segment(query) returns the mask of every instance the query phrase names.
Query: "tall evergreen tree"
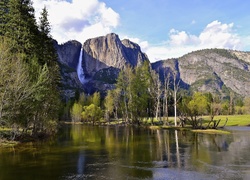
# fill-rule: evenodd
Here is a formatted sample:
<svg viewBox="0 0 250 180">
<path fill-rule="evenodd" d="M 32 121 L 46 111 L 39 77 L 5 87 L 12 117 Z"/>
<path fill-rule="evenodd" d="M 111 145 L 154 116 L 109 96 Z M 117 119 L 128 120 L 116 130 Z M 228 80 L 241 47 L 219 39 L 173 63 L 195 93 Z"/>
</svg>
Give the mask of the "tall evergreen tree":
<svg viewBox="0 0 250 180">
<path fill-rule="evenodd" d="M 38 48 L 39 50 L 37 54 L 38 54 L 38 62 L 40 66 L 44 66 L 48 67 L 48 75 L 49 79 L 46 83 L 47 88 L 47 92 L 45 92 L 45 96 L 43 102 L 40 106 L 40 109 L 43 109 L 43 111 L 39 113 L 44 117 L 44 113 L 45 114 L 47 115 L 47 119 L 57 119 L 59 107 L 60 100 L 59 99 L 59 93 L 58 88 L 60 81 L 60 76 L 59 67 L 57 61 L 57 55 L 56 51 L 54 47 L 53 40 L 50 34 L 50 30 L 51 30 L 50 24 L 48 20 L 48 12 L 46 8 L 47 7 L 44 7 L 41 13 L 41 15 L 39 19 L 38 30 L 39 28 L 39 37 L 38 41 L 39 46 Z"/>
<path fill-rule="evenodd" d="M 54 66 L 57 59 L 56 51 L 54 47 L 53 40 L 50 33 L 51 32 L 51 28 L 50 24 L 48 20 L 48 12 L 46 7 L 44 7 L 41 13 L 41 15 L 39 19 L 39 22 L 38 27 L 40 35 L 39 38 L 39 59 L 41 64 L 47 63 L 47 64 L 49 67 Z"/>
<path fill-rule="evenodd" d="M 149 88 L 151 77 L 150 73 L 150 69 L 149 62 L 145 61 L 144 63 L 136 67 L 134 77 L 131 83 L 131 87 L 132 101 L 128 104 L 130 104 L 130 108 L 132 112 L 133 116 L 133 120 L 134 122 L 139 124 L 140 122 L 140 118 L 146 117 L 148 104 L 149 98 Z"/>
<path fill-rule="evenodd" d="M 8 0 L 1 0 L 0 3 L 0 36 L 3 36 L 5 32 L 5 28 L 7 21 L 8 5 Z"/>
<path fill-rule="evenodd" d="M 25 128 L 32 126 L 34 135 L 38 132 L 47 131 L 51 124 L 51 121 L 54 125 L 54 120 L 57 119 L 59 104 L 59 98 L 58 85 L 60 80 L 59 69 L 57 62 L 56 52 L 53 45 L 53 41 L 50 35 L 50 26 L 47 18 L 48 14 L 46 8 L 44 8 L 41 15 L 39 27 L 36 23 L 34 15 L 34 9 L 30 0 L 8 0 L 7 9 L 4 3 L 0 2 L 0 12 L 7 17 L 1 18 L 0 25 L 5 25 L 0 27 L 0 33 L 9 41 L 11 52 L 10 52 L 14 57 L 18 57 L 18 61 L 24 68 L 19 69 L 23 71 L 22 74 L 26 75 L 27 81 L 23 85 L 28 85 L 32 91 L 27 91 L 31 94 L 25 100 L 25 101 L 16 95 L 21 95 L 25 94 L 22 90 L 22 83 L 17 84 L 13 92 L 19 92 L 12 95 L 12 99 L 5 99 L 6 104 L 16 108 L 12 112 L 16 112 L 15 116 L 21 115 L 14 119 L 23 120 L 18 124 Z M 22 76 L 18 76 L 19 70 L 13 70 L 15 69 L 8 71 L 11 72 L 11 76 L 19 80 Z M 7 77 L 7 81 L 13 81 L 10 76 Z M 14 117 L 7 114 L 8 119 L 13 119 Z M 0 110 L 4 108 L 1 105 Z M 3 94 L 6 95 L 5 90 Z M 16 105 L 18 101 L 19 106 Z"/>
<path fill-rule="evenodd" d="M 53 40 L 50 33 L 51 29 L 50 24 L 48 20 L 48 12 L 46 8 L 47 7 L 44 7 L 41 13 L 41 15 L 39 19 L 39 26 L 38 24 L 39 30 L 39 34 L 40 32 L 39 39 L 39 48 L 38 55 L 39 63 L 42 65 L 47 64 L 50 72 L 50 74 L 52 81 L 51 80 L 53 88 L 57 88 L 60 82 L 60 76 L 59 67 L 57 59 L 58 58 L 57 55 L 56 48 L 55 50 Z M 58 89 L 53 89 L 57 92 L 58 92 Z"/>
<path fill-rule="evenodd" d="M 132 118 L 132 114 L 129 111 L 129 102 L 133 101 L 132 100 L 131 89 L 131 83 L 134 75 L 133 72 L 132 68 L 128 66 L 126 66 L 119 74 L 116 85 L 117 92 L 121 95 L 117 96 L 117 98 L 120 99 L 119 103 L 120 109 L 122 113 L 123 117 L 123 121 L 124 119 L 127 124 Z"/>
<path fill-rule="evenodd" d="M 29 57 L 32 56 L 37 48 L 37 41 L 38 30 L 36 22 L 34 13 L 34 9 L 30 0 L 9 0 L 8 5 L 8 9 L 7 18 L 8 20 L 6 24 L 6 28 L 4 30 L 4 35 L 11 39 L 15 44 L 14 49 L 13 47 L 14 52 L 18 52 L 25 53 L 25 55 Z"/>
</svg>

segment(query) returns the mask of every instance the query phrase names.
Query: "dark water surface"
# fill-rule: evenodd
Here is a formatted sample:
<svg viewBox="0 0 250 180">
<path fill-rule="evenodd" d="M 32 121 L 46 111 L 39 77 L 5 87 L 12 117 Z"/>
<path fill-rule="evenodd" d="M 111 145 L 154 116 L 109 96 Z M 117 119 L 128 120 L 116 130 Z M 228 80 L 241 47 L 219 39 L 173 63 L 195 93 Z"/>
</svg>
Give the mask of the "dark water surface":
<svg viewBox="0 0 250 180">
<path fill-rule="evenodd" d="M 172 180 L 187 179 L 196 180 L 205 179 L 209 180 L 220 179 L 228 179 L 232 180 L 239 179 L 250 179 L 250 127 L 238 127 L 229 129 L 233 133 L 229 135 L 212 135 L 187 132 L 164 130 L 149 130 L 140 128 L 122 127 L 98 127 L 79 125 L 68 126 L 64 127 L 56 138 L 48 142 L 38 143 L 31 143 L 12 148 L 0 148 L 0 180 L 36 180 L 63 179 L 61 180 L 76 179 L 112 179 L 116 180 L 131 179 L 141 179 Z"/>
</svg>

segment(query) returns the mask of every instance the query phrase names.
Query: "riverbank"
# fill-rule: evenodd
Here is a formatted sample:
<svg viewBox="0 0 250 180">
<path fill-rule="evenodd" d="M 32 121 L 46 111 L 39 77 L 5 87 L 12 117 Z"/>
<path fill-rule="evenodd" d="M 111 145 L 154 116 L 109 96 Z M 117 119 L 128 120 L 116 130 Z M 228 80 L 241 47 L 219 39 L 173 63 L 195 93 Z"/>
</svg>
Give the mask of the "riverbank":
<svg viewBox="0 0 250 180">
<path fill-rule="evenodd" d="M 11 129 L 1 127 L 0 130 L 0 147 L 5 147 L 14 146 L 20 143 L 27 142 L 43 140 L 48 138 L 48 136 L 42 135 L 38 137 L 33 137 L 29 135 L 26 135 L 13 141 L 10 137 L 11 137 Z M 146 123 L 142 126 L 153 130 L 160 129 L 165 129 L 183 131 L 190 131 L 198 133 L 215 134 L 226 134 L 231 133 L 228 131 L 220 128 L 216 129 L 198 130 L 193 130 L 190 126 L 182 127 L 174 127 L 174 117 L 169 117 L 169 126 L 164 126 L 159 124 L 155 121 L 157 125 L 151 125 Z M 231 115 L 229 116 L 215 116 L 214 119 L 216 120 L 220 120 L 218 127 L 220 127 L 225 124 L 227 117 L 228 119 L 226 126 L 250 126 L 250 115 Z M 112 121 L 114 122 L 108 123 L 101 122 L 99 125 L 105 126 L 108 125 L 125 125 L 121 121 L 117 122 Z M 86 123 L 79 122 L 75 123 L 71 122 L 60 122 L 60 124 L 84 124 Z M 208 116 L 203 116 L 202 118 L 207 121 L 211 118 Z M 89 123 L 90 126 L 93 123 Z"/>
<path fill-rule="evenodd" d="M 175 127 L 174 124 L 174 117 L 169 117 L 168 120 L 169 126 L 156 125 L 152 125 L 146 126 L 150 129 L 156 130 L 157 129 L 168 129 L 184 131 L 190 131 L 198 133 L 215 134 L 230 134 L 230 132 L 224 129 L 224 125 L 226 125 L 225 127 L 236 126 L 250 126 L 250 115 L 222 115 L 218 116 L 215 116 L 214 118 L 217 122 L 220 121 L 217 129 L 192 129 L 191 126 L 187 125 L 184 127 Z M 210 116 L 203 116 L 201 117 L 205 122 L 209 122 L 210 118 Z M 179 121 L 177 120 L 178 121 L 177 123 L 179 124 Z M 155 121 L 156 123 L 157 125 L 157 121 Z"/>
<path fill-rule="evenodd" d="M 214 120 L 220 120 L 220 122 L 218 126 L 219 127 L 223 126 L 228 118 L 227 124 L 226 122 L 226 126 L 250 126 L 250 114 L 248 115 L 219 115 L 214 117 Z M 200 116 L 202 117 L 198 117 L 204 119 L 205 121 L 209 121 L 210 120 L 210 116 Z M 170 124 L 174 124 L 174 117 L 169 117 L 169 122 Z M 179 120 L 177 117 L 177 121 L 179 122 Z"/>
<path fill-rule="evenodd" d="M 0 127 L 0 147 L 12 147 L 22 143 L 29 142 L 43 141 L 44 140 L 48 139 L 53 135 L 49 135 L 44 133 L 37 133 L 36 135 L 32 135 L 31 132 L 22 133 L 21 131 L 16 132 L 15 136 L 14 134 L 13 136 L 13 130 L 10 128 Z"/>
<path fill-rule="evenodd" d="M 219 125 L 220 126 L 224 124 L 227 118 L 228 118 L 228 122 L 227 122 L 226 126 L 250 126 L 250 115 L 221 115 L 219 116 L 215 116 L 214 118 L 215 120 L 219 120 L 220 119 L 221 121 Z M 209 116 L 204 116 L 205 121 L 206 120 L 209 120 Z"/>
<path fill-rule="evenodd" d="M 230 132 L 226 130 L 222 129 L 192 129 L 192 127 L 191 126 L 187 127 L 183 127 L 167 126 L 148 126 L 149 129 L 155 130 L 166 129 L 170 130 L 185 131 L 190 131 L 196 133 L 214 134 L 230 134 Z"/>
</svg>

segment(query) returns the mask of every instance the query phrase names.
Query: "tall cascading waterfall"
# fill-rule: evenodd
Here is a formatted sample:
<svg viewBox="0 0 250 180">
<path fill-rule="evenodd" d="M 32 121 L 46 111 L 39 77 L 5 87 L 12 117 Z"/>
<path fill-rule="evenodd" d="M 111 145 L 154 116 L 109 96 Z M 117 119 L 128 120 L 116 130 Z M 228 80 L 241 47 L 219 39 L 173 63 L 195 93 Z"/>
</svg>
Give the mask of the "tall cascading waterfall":
<svg viewBox="0 0 250 180">
<path fill-rule="evenodd" d="M 86 83 L 85 82 L 85 76 L 82 66 L 82 61 L 83 49 L 81 48 L 79 59 L 78 65 L 77 68 L 77 74 L 79 79 L 82 84 Z"/>
</svg>

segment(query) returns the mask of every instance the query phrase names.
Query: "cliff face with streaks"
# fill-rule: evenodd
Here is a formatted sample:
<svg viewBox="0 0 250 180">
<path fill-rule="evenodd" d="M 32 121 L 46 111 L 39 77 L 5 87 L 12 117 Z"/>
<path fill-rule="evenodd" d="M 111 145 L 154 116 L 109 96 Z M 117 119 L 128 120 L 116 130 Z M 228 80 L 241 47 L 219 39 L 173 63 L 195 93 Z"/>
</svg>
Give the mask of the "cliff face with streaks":
<svg viewBox="0 0 250 180">
<path fill-rule="evenodd" d="M 87 40 L 83 45 L 76 41 L 70 41 L 61 45 L 56 45 L 58 56 L 58 60 L 61 68 L 62 80 L 64 89 L 68 90 L 72 90 L 71 94 L 77 89 L 81 89 L 89 93 L 96 91 L 104 92 L 109 89 L 113 88 L 120 70 L 126 65 L 134 67 L 149 59 L 146 54 L 142 52 L 139 45 L 128 40 L 120 40 L 118 35 L 112 33 L 107 35 Z M 176 59 L 168 59 L 152 63 L 152 68 L 159 73 L 161 80 L 170 72 L 172 79 L 175 74 L 180 81 L 181 87 L 191 91 L 197 91 L 210 92 L 224 96 L 228 95 L 231 90 L 242 96 L 250 96 L 250 74 L 249 70 L 250 62 L 250 52 L 244 52 L 221 49 L 206 49 L 193 52 Z M 79 59 L 81 46 L 83 50 L 83 59 L 82 66 L 87 79 L 86 83 L 82 85 L 79 81 L 77 76 L 76 69 Z"/>
<path fill-rule="evenodd" d="M 244 52 L 227 50 L 223 49 L 207 49 L 190 53 L 180 58 L 176 59 L 171 59 L 157 62 L 152 64 L 152 67 L 163 76 L 163 73 L 170 72 L 177 72 L 179 78 L 192 90 L 196 91 L 211 92 L 217 94 L 225 95 L 231 90 L 242 96 L 250 96 L 250 74 L 249 70 L 250 62 L 250 53 Z"/>
<path fill-rule="evenodd" d="M 70 90 L 72 95 L 75 89 L 80 88 L 90 93 L 94 91 L 105 91 L 114 87 L 115 80 L 118 76 L 120 69 L 127 65 L 134 67 L 148 59 L 147 55 L 142 52 L 139 45 L 128 40 L 120 40 L 119 36 L 113 33 L 112 33 L 105 36 L 89 39 L 82 44 L 76 41 L 70 41 L 61 45 L 56 44 L 55 46 L 57 51 L 59 64 L 60 64 L 62 77 L 62 83 L 64 88 Z M 83 54 L 82 52 L 83 57 L 82 66 L 87 80 L 85 84 L 81 85 L 77 77 L 76 69 L 79 62 L 79 57 L 81 48 L 82 46 Z"/>
<path fill-rule="evenodd" d="M 105 36 L 103 36 L 87 40 L 83 45 L 83 51 L 84 51 L 83 55 L 84 63 L 83 65 L 86 71 L 86 73 L 90 75 L 90 76 L 94 76 L 95 73 L 103 69 L 107 68 L 112 67 L 120 69 L 124 67 L 127 63 L 127 65 L 135 66 L 139 64 L 145 60 L 148 60 L 146 54 L 142 53 L 140 49 L 139 45 L 136 44 L 128 40 L 123 40 L 121 41 L 118 36 L 118 35 L 112 33 Z"/>
</svg>

